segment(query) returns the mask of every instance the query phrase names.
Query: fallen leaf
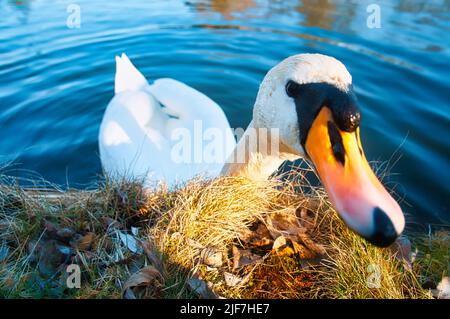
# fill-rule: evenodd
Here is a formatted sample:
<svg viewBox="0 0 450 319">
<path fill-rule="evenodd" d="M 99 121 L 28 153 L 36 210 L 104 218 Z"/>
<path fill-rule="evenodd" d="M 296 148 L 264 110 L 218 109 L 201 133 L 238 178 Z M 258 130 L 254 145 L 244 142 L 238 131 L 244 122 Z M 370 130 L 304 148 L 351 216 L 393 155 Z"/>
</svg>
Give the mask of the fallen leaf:
<svg viewBox="0 0 450 319">
<path fill-rule="evenodd" d="M 312 240 L 308 234 L 304 233 L 300 233 L 299 235 L 298 233 L 298 237 L 303 243 L 307 248 L 316 253 L 323 256 L 326 255 L 326 249 L 320 244 L 316 243 Z"/>
<path fill-rule="evenodd" d="M 274 242 L 273 246 L 272 247 L 273 250 L 278 250 L 283 248 L 288 245 L 287 240 L 284 236 L 279 236 Z"/>
<path fill-rule="evenodd" d="M 437 286 L 435 290 L 434 288 L 432 291 L 432 295 L 436 298 L 441 299 L 450 299 L 450 277 L 443 277 L 441 281 Z"/>
<path fill-rule="evenodd" d="M 50 276 L 54 275 L 57 272 L 61 265 L 65 264 L 69 261 L 72 251 L 69 247 L 59 244 L 58 241 L 52 239 L 50 240 L 42 240 L 37 244 L 39 248 L 34 250 L 38 257 L 34 259 L 38 261 L 38 268 L 41 275 Z"/>
<path fill-rule="evenodd" d="M 92 247 L 94 243 L 95 237 L 96 237 L 94 233 L 90 232 L 88 233 L 76 241 L 76 248 L 80 250 L 90 250 Z"/>
<path fill-rule="evenodd" d="M 199 249 L 203 249 L 204 247 L 203 245 L 194 240 L 190 238 L 187 238 L 187 243 L 193 248 Z"/>
<path fill-rule="evenodd" d="M 139 241 L 134 237 L 133 236 L 117 230 L 116 233 L 118 234 L 119 238 L 124 245 L 132 252 L 136 254 L 142 254 L 143 250 L 141 246 Z"/>
<path fill-rule="evenodd" d="M 148 266 L 143 268 L 129 277 L 127 281 L 123 284 L 122 294 L 123 298 L 128 299 L 137 299 L 136 294 L 140 288 L 147 287 L 152 287 L 155 291 L 156 295 L 159 295 L 164 285 L 164 279 L 160 272 L 156 268 L 152 266 Z"/>
<path fill-rule="evenodd" d="M 57 248 L 60 253 L 64 255 L 69 256 L 73 253 L 72 249 L 70 247 L 62 245 L 57 245 Z"/>
<path fill-rule="evenodd" d="M 234 245 L 232 249 L 233 259 L 233 270 L 235 270 L 248 265 L 252 265 L 258 263 L 262 261 L 262 257 L 258 255 L 254 254 L 249 250 L 245 249 L 240 249 L 235 246 Z"/>
<path fill-rule="evenodd" d="M 250 273 L 248 274 L 244 277 L 243 278 L 228 272 L 225 272 L 223 273 L 225 282 L 229 287 L 235 287 L 239 285 L 242 285 L 248 282 L 250 275 Z"/>
<path fill-rule="evenodd" d="M 121 190 L 118 190 L 118 194 L 122 204 L 126 206 L 127 205 L 129 200 L 128 198 L 128 194 L 125 192 Z"/>
<path fill-rule="evenodd" d="M 162 262 L 156 251 L 156 250 L 153 244 L 149 241 L 145 241 L 140 243 L 147 257 L 153 266 L 162 274 L 164 273 L 164 267 Z"/>
<path fill-rule="evenodd" d="M 213 291 L 211 282 L 206 283 L 205 281 L 198 278 L 191 278 L 187 280 L 188 287 L 195 293 L 204 299 L 217 299 L 219 298 L 217 294 Z"/>
<path fill-rule="evenodd" d="M 279 236 L 274 242 L 273 246 L 272 247 L 272 253 L 278 256 L 290 256 L 295 254 L 295 250 L 289 245 L 291 240 L 283 236 Z"/>
<path fill-rule="evenodd" d="M 222 252 L 212 247 L 207 247 L 202 250 L 200 254 L 201 262 L 206 265 L 215 268 L 221 267 L 223 263 L 222 256 L 223 258 Z"/>
<path fill-rule="evenodd" d="M 409 269 L 413 268 L 412 267 L 412 251 L 411 246 L 412 248 L 411 241 L 404 235 L 402 235 L 396 240 L 394 244 L 390 246 L 390 249 L 396 259 L 397 259 L 404 262 Z"/>
<path fill-rule="evenodd" d="M 295 214 L 285 213 L 273 213 L 266 217 L 267 228 L 270 233 L 272 238 L 275 239 L 281 236 L 296 236 L 306 232 L 306 228 L 300 225 L 299 221 Z"/>
<path fill-rule="evenodd" d="M 137 227 L 133 227 L 132 225 L 131 229 L 131 233 L 135 236 L 137 237 L 139 232 L 139 228 Z"/>
<path fill-rule="evenodd" d="M 268 239 L 271 235 L 267 227 L 267 226 L 262 223 L 259 223 L 256 230 L 256 234 L 260 237 L 263 238 L 267 237 Z"/>
<path fill-rule="evenodd" d="M 47 235 L 47 236 L 52 237 L 56 236 L 57 230 L 58 232 L 58 227 L 53 223 L 48 221 L 44 221 L 44 227 L 46 231 Z"/>
<path fill-rule="evenodd" d="M 137 299 L 135 294 L 134 293 L 131 289 L 128 289 L 123 292 L 123 299 Z"/>
<path fill-rule="evenodd" d="M 58 229 L 56 233 L 56 237 L 60 240 L 66 243 L 68 243 L 70 242 L 72 238 L 76 233 L 73 229 L 66 227 L 64 228 Z"/>
<path fill-rule="evenodd" d="M 239 235 L 239 239 L 243 242 L 256 247 L 260 247 L 267 246 L 273 244 L 270 233 L 265 225 L 261 223 L 256 227 L 258 228 L 254 231 L 249 230 L 251 229 L 246 228 L 240 231 Z"/>
<path fill-rule="evenodd" d="M 245 243 L 249 243 L 255 236 L 255 232 L 254 232 L 247 228 L 244 228 L 239 231 L 238 236 L 241 241 Z"/>
<path fill-rule="evenodd" d="M 292 241 L 292 243 L 295 253 L 302 259 L 314 259 L 317 257 L 317 253 L 309 249 L 303 245 L 295 241 Z"/>
<path fill-rule="evenodd" d="M 302 259 L 312 259 L 317 258 L 317 253 L 309 249 L 303 245 L 297 242 L 297 238 L 294 236 L 285 237 L 280 235 L 275 241 L 272 248 L 272 253 L 278 256 L 287 256 L 298 255 Z"/>
<path fill-rule="evenodd" d="M 315 226 L 315 221 L 314 216 L 315 218 L 315 213 L 310 209 L 306 207 L 299 207 L 298 206 L 296 215 L 300 218 L 302 226 L 306 227 L 308 229 L 313 229 Z"/>
</svg>

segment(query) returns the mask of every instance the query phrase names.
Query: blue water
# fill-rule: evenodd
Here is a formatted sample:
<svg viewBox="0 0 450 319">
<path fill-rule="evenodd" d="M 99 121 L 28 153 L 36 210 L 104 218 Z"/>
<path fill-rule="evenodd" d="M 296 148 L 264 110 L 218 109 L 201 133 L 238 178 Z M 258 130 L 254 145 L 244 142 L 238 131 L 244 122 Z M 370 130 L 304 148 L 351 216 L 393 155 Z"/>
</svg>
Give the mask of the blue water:
<svg viewBox="0 0 450 319">
<path fill-rule="evenodd" d="M 173 77 L 207 94 L 222 106 L 233 127 L 246 127 L 251 118 L 251 111 L 259 84 L 268 69 L 287 56 L 304 52 L 317 52 L 334 56 L 342 61 L 353 75 L 353 81 L 362 111 L 362 140 L 368 160 L 390 161 L 391 175 L 386 182 L 403 200 L 401 205 L 411 219 L 421 223 L 450 222 L 450 65 L 450 1 L 372 1 L 224 1 L 109 1 L 76 0 L 72 1 L 0 1 L 0 163 L 11 163 L 2 173 L 10 175 L 35 178 L 39 175 L 51 182 L 67 187 L 85 187 L 98 181 L 101 171 L 97 142 L 98 129 L 105 108 L 112 96 L 116 54 L 126 52 L 147 78 Z M 381 10 L 381 28 L 368 29 L 366 8 L 369 3 L 378 3 Z M 67 7 L 72 3 L 79 5 L 81 15 L 80 28 L 69 28 Z"/>
</svg>

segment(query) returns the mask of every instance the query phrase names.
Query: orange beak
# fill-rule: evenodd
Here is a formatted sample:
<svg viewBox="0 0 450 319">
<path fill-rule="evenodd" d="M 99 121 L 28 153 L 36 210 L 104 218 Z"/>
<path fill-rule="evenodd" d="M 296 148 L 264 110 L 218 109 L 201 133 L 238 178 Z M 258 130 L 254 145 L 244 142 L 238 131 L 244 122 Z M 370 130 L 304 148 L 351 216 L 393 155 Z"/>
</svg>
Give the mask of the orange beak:
<svg viewBox="0 0 450 319">
<path fill-rule="evenodd" d="M 313 162 L 332 203 L 344 221 L 350 228 L 375 245 L 382 247 L 390 246 L 404 229 L 405 221 L 401 208 L 379 181 L 370 167 L 364 155 L 359 136 L 359 126 L 354 133 L 340 130 L 334 121 L 330 109 L 324 105 L 314 120 L 308 134 L 305 145 L 306 151 Z"/>
</svg>

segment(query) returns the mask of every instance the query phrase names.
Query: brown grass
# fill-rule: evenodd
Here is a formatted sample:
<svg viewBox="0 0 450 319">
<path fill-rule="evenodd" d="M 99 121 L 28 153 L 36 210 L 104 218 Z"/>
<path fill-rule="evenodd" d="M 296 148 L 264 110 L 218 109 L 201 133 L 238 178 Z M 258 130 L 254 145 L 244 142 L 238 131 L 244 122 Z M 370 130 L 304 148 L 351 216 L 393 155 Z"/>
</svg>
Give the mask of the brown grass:
<svg viewBox="0 0 450 319">
<path fill-rule="evenodd" d="M 420 252 L 412 269 L 406 267 L 404 261 L 395 257 L 392 250 L 376 248 L 350 231 L 337 216 L 321 188 L 312 188 L 301 179 L 287 183 L 271 181 L 256 183 L 239 177 L 224 177 L 208 181 L 194 180 L 171 191 L 161 186 L 149 191 L 143 191 L 139 183 L 125 182 L 116 184 L 108 182 L 97 191 L 51 192 L 32 192 L 16 187 L 2 187 L 0 193 L 0 296 L 26 298 L 58 297 L 67 298 L 122 298 L 124 286 L 132 286 L 132 296 L 146 298 L 192 298 L 215 295 L 230 298 L 430 298 L 430 293 L 421 285 L 428 281 L 436 282 L 444 275 L 448 275 L 448 232 L 414 237 Z M 268 218 L 279 212 L 296 217 L 306 232 L 300 246 L 305 252 L 281 254 L 274 252 L 271 245 L 253 246 L 242 241 L 242 233 L 267 223 Z M 260 258 L 260 262 L 234 269 L 232 246 L 249 251 Z M 79 265 L 82 271 L 82 285 L 80 289 L 69 289 L 66 284 L 66 266 L 72 263 Z M 143 245 L 143 251 L 134 254 L 120 239 L 119 233 L 131 235 L 131 227 L 140 229 L 136 237 Z M 223 256 L 219 266 L 209 268 L 205 263 L 205 254 L 211 251 Z M 321 258 L 311 258 L 309 251 L 313 242 L 326 248 Z M 373 270 L 379 271 L 377 289 L 367 285 Z M 231 288 L 224 279 L 228 273 L 243 281 Z M 195 289 L 193 282 L 206 284 L 203 290 Z M 133 280 L 140 287 L 136 288 L 128 280 L 134 274 Z"/>
</svg>

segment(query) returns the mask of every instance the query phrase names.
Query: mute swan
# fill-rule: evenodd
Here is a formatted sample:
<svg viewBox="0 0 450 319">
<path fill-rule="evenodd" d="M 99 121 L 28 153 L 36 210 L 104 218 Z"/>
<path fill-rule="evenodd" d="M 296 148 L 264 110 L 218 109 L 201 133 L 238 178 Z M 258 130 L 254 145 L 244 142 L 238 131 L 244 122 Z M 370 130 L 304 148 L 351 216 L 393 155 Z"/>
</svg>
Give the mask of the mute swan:
<svg viewBox="0 0 450 319">
<path fill-rule="evenodd" d="M 150 85 L 125 54 L 116 60 L 115 95 L 107 107 L 100 127 L 99 140 L 101 163 L 106 174 L 121 177 L 143 178 L 147 188 L 153 181 L 164 181 L 170 186 L 203 173 L 213 177 L 220 174 L 231 175 L 243 174 L 253 179 L 266 179 L 287 159 L 291 160 L 302 157 L 312 161 L 329 196 L 337 211 L 348 226 L 370 242 L 381 247 L 389 246 L 403 231 L 405 220 L 400 207 L 381 184 L 371 169 L 364 155 L 359 136 L 360 114 L 353 91 L 351 75 L 340 61 L 328 56 L 317 54 L 301 54 L 289 57 L 271 69 L 261 83 L 253 110 L 253 119 L 237 145 L 228 121 L 219 106 L 206 96 L 182 83 L 172 79 L 158 79 Z"/>
</svg>

